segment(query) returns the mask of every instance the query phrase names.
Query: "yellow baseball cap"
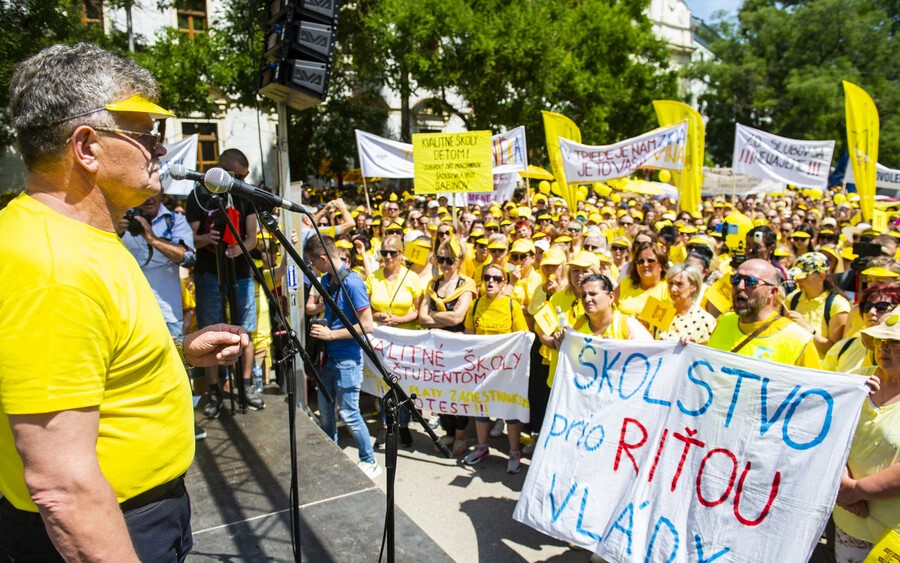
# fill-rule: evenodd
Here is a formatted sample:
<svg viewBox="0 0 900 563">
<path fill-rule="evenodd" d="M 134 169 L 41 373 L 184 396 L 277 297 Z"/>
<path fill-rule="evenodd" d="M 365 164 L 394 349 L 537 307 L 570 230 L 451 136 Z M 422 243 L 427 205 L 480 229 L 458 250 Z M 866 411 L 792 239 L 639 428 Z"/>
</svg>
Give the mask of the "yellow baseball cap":
<svg viewBox="0 0 900 563">
<path fill-rule="evenodd" d="M 516 239 L 512 244 L 510 251 L 516 253 L 523 253 L 523 254 L 535 252 L 535 247 L 532 241 L 527 239 Z"/>
<path fill-rule="evenodd" d="M 163 119 L 169 117 L 175 117 L 175 114 L 163 108 L 138 94 L 121 101 L 105 105 L 104 108 L 109 111 L 118 112 L 124 112 L 147 113 L 153 118 L 158 119 Z"/>
<path fill-rule="evenodd" d="M 565 252 L 560 248 L 556 247 L 552 247 L 546 251 L 542 255 L 540 266 L 557 266 L 566 262 L 566 257 Z"/>
<path fill-rule="evenodd" d="M 586 268 L 598 265 L 598 258 L 594 253 L 585 251 L 579 251 L 567 264 L 571 266 Z"/>
</svg>

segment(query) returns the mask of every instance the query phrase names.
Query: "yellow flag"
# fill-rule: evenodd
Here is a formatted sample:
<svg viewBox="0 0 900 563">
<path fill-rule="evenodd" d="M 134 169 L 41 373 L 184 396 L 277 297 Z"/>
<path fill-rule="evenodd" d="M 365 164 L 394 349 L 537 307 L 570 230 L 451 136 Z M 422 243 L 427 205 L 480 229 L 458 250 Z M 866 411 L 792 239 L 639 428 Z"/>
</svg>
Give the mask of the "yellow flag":
<svg viewBox="0 0 900 563">
<path fill-rule="evenodd" d="M 669 100 L 654 100 L 653 104 L 660 126 L 667 126 L 684 120 L 688 120 L 687 147 L 683 172 L 671 171 L 679 194 L 679 205 L 680 209 L 691 213 L 700 211 L 701 199 L 701 188 L 703 181 L 703 169 L 705 146 L 705 126 L 700 114 L 688 105 L 681 102 Z"/>
<path fill-rule="evenodd" d="M 569 209 L 574 212 L 577 208 L 577 185 L 569 186 L 566 181 L 561 151 L 559 145 L 558 138 L 562 137 L 580 143 L 581 135 L 579 128 L 572 120 L 561 114 L 547 111 L 542 111 L 547 146 L 551 169 Z"/>
<path fill-rule="evenodd" d="M 845 93 L 845 109 L 849 158 L 852 168 L 857 191 L 860 197 L 860 207 L 864 221 L 870 221 L 873 215 L 876 178 L 876 167 L 878 156 L 879 118 L 876 106 L 870 96 L 861 88 L 847 81 L 842 81 Z"/>
</svg>

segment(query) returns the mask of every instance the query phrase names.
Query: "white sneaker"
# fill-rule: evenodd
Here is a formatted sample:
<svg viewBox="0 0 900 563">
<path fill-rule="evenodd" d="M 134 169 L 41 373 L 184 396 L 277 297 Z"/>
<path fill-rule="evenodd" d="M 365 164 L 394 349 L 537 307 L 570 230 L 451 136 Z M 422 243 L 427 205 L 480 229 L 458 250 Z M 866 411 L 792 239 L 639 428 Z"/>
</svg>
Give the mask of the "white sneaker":
<svg viewBox="0 0 900 563">
<path fill-rule="evenodd" d="M 382 469 L 379 464 L 375 461 L 369 462 L 360 461 L 356 464 L 358 468 L 371 479 L 373 480 L 382 474 Z"/>
<path fill-rule="evenodd" d="M 505 423 L 503 419 L 498 419 L 494 424 L 489 433 L 490 437 L 494 438 L 498 438 L 502 436 L 504 431 Z"/>
</svg>

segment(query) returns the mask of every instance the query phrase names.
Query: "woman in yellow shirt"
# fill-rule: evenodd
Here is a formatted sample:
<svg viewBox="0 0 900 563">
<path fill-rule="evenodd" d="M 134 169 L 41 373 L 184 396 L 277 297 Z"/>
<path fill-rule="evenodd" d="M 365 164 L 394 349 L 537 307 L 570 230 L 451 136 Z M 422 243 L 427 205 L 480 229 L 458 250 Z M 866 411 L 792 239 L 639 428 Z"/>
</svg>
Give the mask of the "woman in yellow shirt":
<svg viewBox="0 0 900 563">
<path fill-rule="evenodd" d="M 475 300 L 469 308 L 465 318 L 465 333 L 479 335 L 508 333 L 528 330 L 522 309 L 511 297 L 502 295 L 506 285 L 506 274 L 499 265 L 492 264 L 484 268 L 483 278 L 485 295 Z M 476 417 L 476 429 L 478 444 L 464 459 L 465 464 L 474 465 L 489 457 L 489 442 L 490 420 L 486 417 Z M 517 420 L 507 420 L 510 452 L 507 467 L 507 473 L 517 473 L 520 469 L 520 452 L 519 447 L 522 424 Z"/>
<path fill-rule="evenodd" d="M 833 344 L 823 360 L 823 369 L 840 373 L 848 373 L 861 367 L 874 365 L 874 357 L 864 345 L 858 333 Z M 895 309 L 900 302 L 900 287 L 880 284 L 869 288 L 862 294 L 858 308 L 862 317 L 861 328 L 866 329 L 877 325 L 884 321 Z"/>
<path fill-rule="evenodd" d="M 813 335 L 815 347 L 822 359 L 835 342 L 842 339 L 849 315 L 850 304 L 840 292 L 830 273 L 828 257 L 818 252 L 809 252 L 800 256 L 790 274 L 797 283 L 798 289 L 788 295 L 784 302 L 786 310 L 785 315 Z"/>
<path fill-rule="evenodd" d="M 668 257 L 664 249 L 656 243 L 650 242 L 640 242 L 635 244 L 633 252 L 633 257 L 628 270 L 628 275 L 616 289 L 616 305 L 621 312 L 627 315 L 636 316 L 640 314 L 650 295 L 661 301 L 668 301 L 667 283 L 663 279 L 668 269 Z"/>
<path fill-rule="evenodd" d="M 419 277 L 403 265 L 403 242 L 398 235 L 388 235 L 382 242 L 380 253 L 384 266 L 371 274 L 365 282 L 373 313 L 373 321 L 386 326 L 408 329 L 418 329 L 418 311 L 423 292 Z M 405 406 L 399 409 L 399 433 L 401 447 L 412 447 L 412 437 L 409 428 L 409 413 Z M 382 445 L 386 437 L 386 422 L 382 413 L 382 428 L 375 440 L 375 447 Z"/>
</svg>

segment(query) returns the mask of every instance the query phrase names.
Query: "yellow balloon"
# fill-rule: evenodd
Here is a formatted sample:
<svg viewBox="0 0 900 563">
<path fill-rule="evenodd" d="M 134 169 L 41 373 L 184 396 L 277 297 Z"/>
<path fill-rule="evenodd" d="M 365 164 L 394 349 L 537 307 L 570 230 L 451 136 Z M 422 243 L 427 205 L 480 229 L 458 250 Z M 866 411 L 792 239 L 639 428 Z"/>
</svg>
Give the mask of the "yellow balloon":
<svg viewBox="0 0 900 563">
<path fill-rule="evenodd" d="M 617 203 L 621 202 L 622 199 L 620 195 L 616 193 L 612 193 L 610 196 L 611 201 Z"/>
<path fill-rule="evenodd" d="M 587 199 L 588 191 L 588 187 L 583 185 L 579 185 L 577 188 L 576 192 L 579 200 L 585 200 Z"/>
<path fill-rule="evenodd" d="M 554 181 L 550 184 L 550 189 L 551 193 L 557 196 L 561 196 L 561 193 L 559 189 L 559 185 L 558 182 Z"/>
<path fill-rule="evenodd" d="M 611 192 L 610 187 L 603 183 L 598 183 L 593 184 L 593 189 L 595 193 L 596 193 L 602 197 L 607 197 Z"/>
<path fill-rule="evenodd" d="M 551 187 L 549 182 L 545 180 L 543 180 L 539 183 L 538 188 L 539 190 L 542 194 L 547 195 L 550 193 Z"/>
<path fill-rule="evenodd" d="M 659 173 L 658 177 L 660 182 L 667 183 L 671 180 L 672 176 L 669 170 L 662 169 Z"/>
</svg>

